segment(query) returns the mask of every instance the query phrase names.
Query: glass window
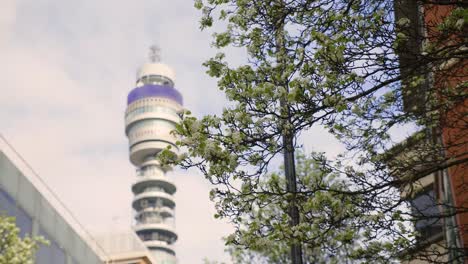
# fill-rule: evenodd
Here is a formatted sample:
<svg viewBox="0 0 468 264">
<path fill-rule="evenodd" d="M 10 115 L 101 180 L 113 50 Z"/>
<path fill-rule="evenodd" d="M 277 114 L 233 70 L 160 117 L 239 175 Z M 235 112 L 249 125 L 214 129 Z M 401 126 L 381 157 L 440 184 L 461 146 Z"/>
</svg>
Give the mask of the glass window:
<svg viewBox="0 0 468 264">
<path fill-rule="evenodd" d="M 14 199 L 7 193 L 0 188 L 0 213 L 3 213 L 10 216 L 15 216 L 15 208 L 16 208 Z"/>
<path fill-rule="evenodd" d="M 163 188 L 155 186 L 151 186 L 153 187 L 148 187 L 144 188 L 143 192 L 162 192 L 164 191 Z"/>
<path fill-rule="evenodd" d="M 143 120 L 133 125 L 131 129 L 134 130 L 135 130 L 139 129 L 143 127 L 160 126 L 164 126 L 165 122 L 170 123 L 164 120 Z"/>
<path fill-rule="evenodd" d="M 415 218 L 415 227 L 417 231 L 421 233 L 421 239 L 426 239 L 436 235 L 442 232 L 442 223 L 441 218 L 439 215 L 439 208 L 438 208 L 434 190 L 430 189 L 417 195 L 411 202 L 412 211 Z"/>
<path fill-rule="evenodd" d="M 71 257 L 70 256 L 71 264 L 78 264 L 80 263 L 73 258 Z"/>
<path fill-rule="evenodd" d="M 38 250 L 36 254 L 36 259 L 35 264 L 50 264 L 51 262 L 52 256 L 52 252 L 50 246 L 46 245 L 41 245 Z M 52 244 L 51 238 L 40 228 L 39 232 L 39 236 L 42 236 Z"/>
<path fill-rule="evenodd" d="M 51 243 L 50 248 L 51 246 L 51 258 L 52 256 L 51 263 L 54 264 L 64 264 L 66 263 L 66 259 L 65 252 L 60 248 L 58 244 L 54 242 L 55 243 Z"/>
<path fill-rule="evenodd" d="M 158 208 L 163 206 L 163 202 L 162 199 L 158 198 L 156 198 L 156 205 Z"/>
<path fill-rule="evenodd" d="M 25 211 L 20 208 L 16 206 L 14 199 L 7 193 L 0 188 L 0 214 L 2 213 L 11 216 L 15 217 L 16 221 L 16 225 L 20 228 L 20 236 L 23 237 L 32 233 L 32 219 Z"/>
<path fill-rule="evenodd" d="M 144 222 L 147 223 L 161 223 L 162 221 L 161 216 L 160 218 L 159 214 L 153 213 L 147 213 L 149 214 L 145 214 L 144 218 Z"/>
<path fill-rule="evenodd" d="M 169 107 L 153 106 L 142 106 L 144 107 L 139 107 L 127 113 L 126 117 L 128 118 L 132 118 L 136 115 L 149 112 L 158 112 L 167 113 L 178 117 L 177 112 L 176 110 Z"/>
<path fill-rule="evenodd" d="M 49 241 L 50 245 L 41 245 L 38 250 L 36 254 L 36 264 L 66 264 L 66 257 L 65 253 L 53 239 L 44 231 L 40 227 L 39 234 L 39 235 L 44 237 L 45 239 Z"/>
<path fill-rule="evenodd" d="M 169 86 L 173 87 L 174 84 L 173 83 L 170 79 L 164 76 L 158 75 L 147 75 L 149 76 L 144 76 L 140 78 L 140 81 L 144 84 L 163 85 Z"/>
<path fill-rule="evenodd" d="M 151 233 L 145 232 L 144 233 L 140 233 L 139 235 L 142 240 L 145 241 L 151 240 Z"/>
<path fill-rule="evenodd" d="M 16 213 L 16 223 L 17 225 L 20 229 L 20 236 L 23 237 L 27 235 L 31 235 L 32 233 L 32 219 L 25 211 L 18 207 Z"/>
<path fill-rule="evenodd" d="M 159 233 L 155 232 L 153 232 L 152 235 L 153 240 L 159 240 L 160 238 L 160 237 Z"/>
<path fill-rule="evenodd" d="M 160 177 L 164 176 L 162 169 L 155 165 L 149 165 L 137 170 L 137 175 L 140 176 L 155 176 Z"/>
</svg>

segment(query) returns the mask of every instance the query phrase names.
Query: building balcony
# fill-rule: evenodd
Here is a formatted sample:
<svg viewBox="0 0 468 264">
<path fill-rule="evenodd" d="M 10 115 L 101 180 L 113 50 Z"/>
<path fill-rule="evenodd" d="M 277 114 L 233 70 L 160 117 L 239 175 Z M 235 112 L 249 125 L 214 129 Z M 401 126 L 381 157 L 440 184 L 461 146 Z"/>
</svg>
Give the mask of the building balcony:
<svg viewBox="0 0 468 264">
<path fill-rule="evenodd" d="M 132 191 L 135 195 L 136 194 L 142 193 L 145 188 L 155 186 L 160 187 L 166 191 L 164 192 L 166 192 L 172 195 L 176 192 L 176 187 L 174 183 L 166 177 L 144 176 L 143 177 L 139 177 L 136 182 L 132 185 Z"/>
<path fill-rule="evenodd" d="M 168 237 L 173 241 L 177 240 L 177 233 L 176 233 L 174 228 L 170 225 L 165 223 L 137 223 L 134 227 L 135 232 L 137 232 L 137 234 L 150 232 L 155 231 L 165 237 Z M 151 240 L 149 241 L 153 241 L 155 240 Z"/>
<path fill-rule="evenodd" d="M 137 176 L 142 176 L 140 177 L 146 176 L 150 176 L 165 177 L 165 173 L 169 172 L 167 171 L 172 171 L 172 168 L 168 168 L 166 167 L 162 168 L 159 161 L 154 157 L 149 156 L 151 157 L 147 157 L 137 170 Z"/>
<path fill-rule="evenodd" d="M 133 208 L 137 211 L 147 208 L 147 207 L 143 207 L 140 202 L 142 200 L 147 200 L 148 202 L 148 207 L 152 207 L 156 207 L 156 203 L 155 200 L 157 199 L 161 199 L 162 201 L 162 206 L 166 206 L 170 208 L 175 208 L 175 202 L 173 198 L 170 194 L 160 191 L 152 191 L 150 192 L 144 192 L 139 194 L 134 197 L 132 204 L 133 204 Z M 154 206 L 152 203 L 154 200 Z"/>
<path fill-rule="evenodd" d="M 172 142 L 168 141 L 163 141 L 165 140 L 160 138 L 156 140 L 143 141 L 131 146 L 129 152 L 130 150 L 130 160 L 132 164 L 139 167 L 146 161 L 148 157 L 154 156 L 158 153 L 163 149 L 168 148 L 166 147 L 171 146 L 171 150 L 177 154 L 178 154 L 179 150 L 175 145 L 175 141 Z"/>
<path fill-rule="evenodd" d="M 168 244 L 167 242 L 158 240 L 149 240 L 143 242 L 146 247 L 147 247 L 151 250 L 156 249 L 162 249 L 169 252 L 173 254 L 175 254 L 175 251 L 173 246 Z"/>
<path fill-rule="evenodd" d="M 135 216 L 135 220 L 139 218 L 141 214 L 145 213 L 149 213 L 154 212 L 159 213 L 163 218 L 174 217 L 175 215 L 175 210 L 169 207 L 163 206 L 161 207 L 152 207 L 143 209 L 137 212 Z"/>
</svg>

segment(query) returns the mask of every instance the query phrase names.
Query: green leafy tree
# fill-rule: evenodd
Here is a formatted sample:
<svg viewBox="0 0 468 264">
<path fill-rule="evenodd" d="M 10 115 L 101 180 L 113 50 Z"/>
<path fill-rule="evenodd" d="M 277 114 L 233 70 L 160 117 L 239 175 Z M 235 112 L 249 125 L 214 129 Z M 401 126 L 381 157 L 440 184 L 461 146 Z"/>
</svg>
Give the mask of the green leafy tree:
<svg viewBox="0 0 468 264">
<path fill-rule="evenodd" d="M 0 215 L 0 264 L 33 264 L 34 260 L 35 252 L 37 251 L 39 244 L 47 244 L 47 241 L 40 237 L 34 238 L 29 237 L 21 238 L 19 235 L 19 229 L 15 223 L 15 218 L 2 215 Z"/>
<path fill-rule="evenodd" d="M 214 46 L 221 50 L 229 46 L 246 48 L 249 63 L 233 68 L 222 51 L 204 64 L 209 75 L 218 79 L 218 85 L 230 102 L 220 115 L 208 115 L 198 119 L 186 112 L 175 133 L 181 136 L 178 145 L 186 149 L 187 153 L 177 158 L 171 151 L 164 151 L 160 158 L 165 162 L 175 162 L 185 168 L 197 167 L 214 186 L 211 196 L 217 207 L 217 217 L 227 218 L 238 228 L 226 243 L 254 249 L 281 239 L 282 243 L 313 248 L 321 243 L 334 245 L 325 232 L 314 233 L 320 220 L 330 224 L 329 229 L 350 226 L 367 228 L 351 256 L 357 261 L 388 263 L 402 257 L 403 252 L 418 244 L 417 234 L 409 226 L 426 216 L 405 210 L 408 204 L 400 195 L 400 190 L 430 174 L 468 163 L 468 152 L 462 149 L 451 157 L 443 154 L 467 143 L 465 136 L 442 142 L 432 140 L 441 137 L 444 130 L 467 131 L 466 108 L 456 108 L 467 99 L 466 64 L 466 11 L 462 2 L 453 4 L 453 11 L 440 23 L 430 26 L 424 36 L 414 31 L 416 21 L 405 18 L 395 19 L 395 1 L 385 0 L 250 1 L 240 0 L 197 0 L 194 5 L 202 11 L 201 28 L 206 29 L 216 24 L 226 30 L 214 34 Z M 317 125 L 324 127 L 346 146 L 347 151 L 332 161 L 319 154 L 313 156 L 323 173 L 336 175 L 347 188 L 331 184 L 322 186 L 317 190 L 302 189 L 298 180 L 290 182 L 296 176 L 294 162 L 286 165 L 287 187 L 266 189 L 264 183 L 278 158 L 289 156 L 291 162 L 301 132 Z M 294 214 L 305 216 L 312 208 L 301 208 L 301 201 L 324 199 L 320 197 L 341 197 L 343 201 L 356 201 L 358 210 L 349 212 L 345 202 L 342 213 L 331 211 L 325 218 L 294 220 Z M 253 219 L 247 216 L 263 211 L 253 207 L 272 202 L 278 204 L 280 223 L 270 224 L 260 217 Z M 423 131 L 400 145 L 392 139 L 391 132 L 411 125 Z M 437 200 L 438 206 L 445 209 L 437 217 L 447 220 L 455 214 L 467 213 L 466 208 Z M 418 1 L 425 4 L 446 5 L 443 1 Z M 431 251 L 419 258 L 424 259 L 439 253 Z M 411 188 L 408 197 L 416 193 L 415 188 Z M 417 102 L 408 106 L 408 98 Z M 411 46 L 422 47 L 414 52 Z M 354 232 L 349 239 L 356 240 Z M 451 250 L 464 250 L 451 246 Z M 300 186 L 296 191 L 292 185 Z"/>
<path fill-rule="evenodd" d="M 361 214 L 358 197 L 347 196 L 341 193 L 331 193 L 327 189 L 349 191 L 347 184 L 335 174 L 328 170 L 321 170 L 320 161 L 307 156 L 300 151 L 296 154 L 298 189 L 303 193 L 310 193 L 301 197 L 297 202 L 300 213 L 301 223 L 296 229 L 290 229 L 288 219 L 284 213 L 289 206 L 286 190 L 285 176 L 277 173 L 271 173 L 260 182 L 259 186 L 265 193 L 276 194 L 272 195 L 264 194 L 254 199 L 253 195 L 246 199 L 251 199 L 250 207 L 243 214 L 242 224 L 236 233 L 226 238 L 230 246 L 228 250 L 234 263 L 238 264 L 247 263 L 291 263 L 289 247 L 290 242 L 284 237 L 293 236 L 292 232 L 298 232 L 294 235 L 300 243 L 304 243 L 303 251 L 304 259 L 307 263 L 344 263 L 351 262 L 357 259 L 356 252 L 359 248 L 357 242 L 365 233 L 370 231 L 366 226 L 350 220 L 355 216 Z M 313 153 L 315 157 L 321 155 L 317 153 Z"/>
</svg>

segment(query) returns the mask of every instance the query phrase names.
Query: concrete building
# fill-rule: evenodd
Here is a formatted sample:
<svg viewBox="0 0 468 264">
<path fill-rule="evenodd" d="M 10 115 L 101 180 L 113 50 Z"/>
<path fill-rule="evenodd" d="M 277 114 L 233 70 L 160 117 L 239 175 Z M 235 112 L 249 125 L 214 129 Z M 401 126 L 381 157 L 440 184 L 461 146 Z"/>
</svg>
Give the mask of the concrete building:
<svg viewBox="0 0 468 264">
<path fill-rule="evenodd" d="M 16 223 L 20 230 L 20 236 L 43 236 L 51 245 L 42 245 L 36 254 L 34 264 L 154 264 L 158 263 L 137 235 L 131 230 L 126 233 L 113 233 L 96 237 L 87 232 L 70 211 L 60 202 L 56 196 L 3 137 L 0 137 L 0 213 L 15 217 Z"/>
<path fill-rule="evenodd" d="M 0 213 L 16 217 L 16 223 L 20 230 L 20 236 L 42 236 L 49 241 L 50 246 L 41 246 L 36 255 L 35 264 L 101 264 L 109 260 L 107 255 L 90 235 L 82 227 L 63 205 L 58 201 L 47 187 L 36 177 L 31 169 L 4 140 L 0 137 Z"/>
<path fill-rule="evenodd" d="M 433 144 L 425 135 L 426 131 L 420 131 L 395 146 L 385 154 L 391 171 L 400 171 L 395 175 L 406 184 L 399 185 L 401 197 L 408 202 L 410 211 L 407 213 L 412 215 L 415 219 L 414 224 L 414 228 L 419 234 L 412 247 L 401 253 L 401 258 L 404 263 L 414 264 L 431 263 L 446 263 L 448 260 L 448 254 L 447 245 L 444 234 L 444 220 L 440 215 L 441 211 L 439 207 L 437 181 L 440 176 L 440 172 L 425 173 L 425 169 L 430 166 L 424 166 L 424 161 L 430 163 L 431 157 L 423 154 L 425 150 Z M 420 173 L 424 175 L 416 180 L 411 179 Z M 414 163 L 418 164 L 415 168 Z"/>
<path fill-rule="evenodd" d="M 96 239 L 108 256 L 108 263 L 117 264 L 158 264 L 152 256 L 152 255 L 132 229 L 127 232 L 123 232 L 107 234 L 101 236 L 97 236 Z"/>
<path fill-rule="evenodd" d="M 176 263 L 175 251 L 173 245 L 177 238 L 177 234 L 175 230 L 175 204 L 173 196 L 176 191 L 176 186 L 165 174 L 169 171 L 161 167 L 154 156 L 163 149 L 170 146 L 173 151 L 177 152 L 176 139 L 171 133 L 180 119 L 178 114 L 182 109 L 182 95 L 174 88 L 175 78 L 174 70 L 167 66 L 154 60 L 150 63 L 145 63 L 137 73 L 136 86 L 128 95 L 125 116 L 125 132 L 129 141 L 129 149 L 130 161 L 136 168 L 136 180 L 132 187 L 134 195 L 132 206 L 135 212 L 135 222 L 134 229 L 137 234 L 152 253 L 158 264 L 171 264 Z"/>
</svg>

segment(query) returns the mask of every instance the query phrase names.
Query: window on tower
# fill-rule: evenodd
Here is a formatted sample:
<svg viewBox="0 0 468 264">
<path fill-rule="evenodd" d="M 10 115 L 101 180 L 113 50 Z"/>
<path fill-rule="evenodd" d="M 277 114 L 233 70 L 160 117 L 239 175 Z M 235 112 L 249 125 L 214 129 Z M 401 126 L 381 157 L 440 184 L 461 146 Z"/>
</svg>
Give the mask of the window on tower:
<svg viewBox="0 0 468 264">
<path fill-rule="evenodd" d="M 126 119 L 130 119 L 138 115 L 151 112 L 154 113 L 163 113 L 171 115 L 175 117 L 176 118 L 178 118 L 177 111 L 174 109 L 169 107 L 165 107 L 149 105 L 148 106 L 144 106 L 136 108 L 130 112 L 126 113 Z"/>
<path fill-rule="evenodd" d="M 141 82 L 146 85 L 146 84 L 159 85 L 169 86 L 173 87 L 174 85 L 174 83 L 168 78 L 164 76 L 158 75 L 146 75 L 148 76 L 144 76 L 139 79 L 138 82 Z"/>
</svg>

